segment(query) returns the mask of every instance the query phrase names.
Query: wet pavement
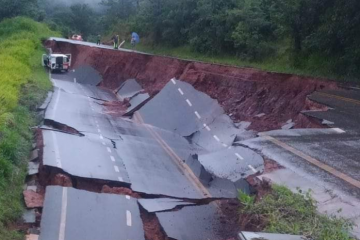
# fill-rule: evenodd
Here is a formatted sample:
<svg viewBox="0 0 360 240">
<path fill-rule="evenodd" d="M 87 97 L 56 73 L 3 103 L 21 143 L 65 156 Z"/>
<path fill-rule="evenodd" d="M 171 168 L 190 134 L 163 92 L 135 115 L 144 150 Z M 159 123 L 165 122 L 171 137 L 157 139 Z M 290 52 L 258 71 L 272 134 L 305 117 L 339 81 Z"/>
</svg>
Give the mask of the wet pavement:
<svg viewBox="0 0 360 240">
<path fill-rule="evenodd" d="M 140 211 L 136 199 L 124 195 L 100 194 L 69 188 L 58 187 L 52 186 L 47 188 L 41 224 L 41 232 L 39 240 L 48 240 L 52 239 L 67 240 L 77 240 L 82 239 L 95 240 L 136 239 L 140 240 L 145 239 L 142 221 L 140 217 Z"/>
<path fill-rule="evenodd" d="M 43 165 L 50 168 L 58 169 L 71 176 L 80 179 L 105 181 L 112 184 L 120 183 L 130 187 L 132 191 L 152 197 L 148 199 L 140 199 L 139 204 L 149 212 L 156 212 L 166 234 L 177 239 L 202 239 L 198 236 L 207 236 L 211 239 L 221 239 L 216 229 L 221 229 L 219 210 L 216 204 L 211 204 L 189 208 L 196 203 L 185 200 L 200 201 L 206 199 L 236 198 L 238 189 L 249 192 L 249 184 L 243 179 L 264 169 L 262 157 L 253 151 L 242 147 L 232 146 L 235 140 L 249 137 L 253 134 L 235 126 L 216 101 L 187 84 L 173 79 L 153 100 L 140 88 L 136 80 L 130 80 L 120 87 L 117 94 L 107 90 L 96 87 L 96 77 L 86 82 L 86 77 L 79 81 L 79 76 L 87 76 L 85 72 L 74 78 L 74 73 L 84 71 L 76 69 L 67 73 L 60 73 L 53 75 L 54 92 L 45 112 L 45 124 L 42 131 L 44 143 L 43 156 Z M 89 192 L 69 188 L 47 187 L 40 239 L 99 239 L 101 233 L 103 239 L 143 239 L 142 225 L 136 200 L 123 196 Z M 130 115 L 138 109 L 132 117 L 116 117 L 106 114 L 105 103 L 129 97 L 131 105 L 126 113 Z M 133 214 L 135 228 L 127 228 L 124 219 L 127 206 Z M 187 222 L 180 228 L 174 228 L 170 223 Z M 179 229 L 186 228 L 192 230 L 182 237 Z M 118 222 L 118 228 L 113 231 L 114 222 Z M 174 213 L 170 212 L 180 207 L 181 211 Z M 81 233 L 86 228 L 91 228 L 89 232 Z M 179 98 L 169 97 L 174 95 L 175 90 Z M 89 216 L 82 212 L 92 211 Z M 181 101 L 175 109 L 176 101 Z M 64 224 L 71 227 L 63 229 Z M 198 228 L 193 224 L 198 221 Z M 86 203 L 80 206 L 84 199 Z M 186 94 L 187 99 L 182 98 Z"/>
</svg>

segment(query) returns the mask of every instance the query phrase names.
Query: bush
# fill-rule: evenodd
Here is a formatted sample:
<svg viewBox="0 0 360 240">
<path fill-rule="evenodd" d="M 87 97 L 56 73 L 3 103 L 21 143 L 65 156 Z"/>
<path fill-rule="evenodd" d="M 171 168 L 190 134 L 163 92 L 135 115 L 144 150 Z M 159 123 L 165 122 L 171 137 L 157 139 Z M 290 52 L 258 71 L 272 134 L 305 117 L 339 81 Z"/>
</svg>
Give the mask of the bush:
<svg viewBox="0 0 360 240">
<path fill-rule="evenodd" d="M 312 198 L 310 192 L 305 194 L 291 192 L 290 190 L 284 187 L 273 185 L 273 192 L 265 196 L 259 202 L 254 202 L 254 199 L 245 197 L 241 191 L 239 194 L 239 200 L 243 206 L 240 210 L 240 213 L 245 216 L 244 218 L 248 222 L 244 225 L 254 222 L 264 224 L 263 230 L 266 232 L 300 235 L 316 240 L 352 240 L 349 233 L 353 225 L 348 221 L 334 216 L 329 217 L 318 213 L 317 210 L 316 203 Z"/>
<path fill-rule="evenodd" d="M 26 172 L 26 161 L 30 151 L 32 142 L 32 132 L 30 127 L 35 125 L 35 115 L 30 110 L 35 108 L 43 99 L 47 91 L 51 90 L 51 84 L 45 71 L 40 64 L 40 61 L 43 51 L 41 39 L 53 35 L 57 36 L 58 34 L 51 32 L 47 26 L 26 18 L 21 17 L 5 20 L 0 23 L 0 132 L 0 235 L 1 240 L 12 240 L 23 239 L 23 236 L 17 232 L 7 228 L 7 226 L 18 219 L 23 211 L 22 188 Z"/>
</svg>

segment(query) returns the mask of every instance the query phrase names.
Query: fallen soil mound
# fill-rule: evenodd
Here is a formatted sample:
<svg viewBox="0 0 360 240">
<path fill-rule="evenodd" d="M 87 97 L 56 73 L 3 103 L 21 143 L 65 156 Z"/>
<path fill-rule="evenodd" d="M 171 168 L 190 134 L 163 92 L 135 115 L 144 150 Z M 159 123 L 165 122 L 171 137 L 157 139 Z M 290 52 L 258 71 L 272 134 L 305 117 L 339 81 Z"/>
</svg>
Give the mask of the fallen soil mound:
<svg viewBox="0 0 360 240">
<path fill-rule="evenodd" d="M 96 48 L 63 42 L 49 41 L 45 45 L 52 48 L 54 52 L 71 53 L 73 67 L 89 65 L 96 69 L 104 77 L 100 85 L 114 90 L 119 88 L 122 83 L 128 79 L 135 78 L 152 97 L 159 92 L 173 77 L 189 83 L 199 90 L 218 100 L 228 115 L 236 122 L 248 121 L 252 123 L 249 128 L 258 131 L 266 131 L 280 128 L 290 119 L 294 122 L 296 128 L 303 128 L 322 127 L 317 120 L 308 118 L 300 113 L 304 110 L 324 109 L 323 107 L 307 100 L 307 96 L 316 90 L 333 89 L 338 88 L 336 82 L 287 74 L 272 73 L 249 68 L 241 68 L 182 60 L 166 57 Z"/>
</svg>

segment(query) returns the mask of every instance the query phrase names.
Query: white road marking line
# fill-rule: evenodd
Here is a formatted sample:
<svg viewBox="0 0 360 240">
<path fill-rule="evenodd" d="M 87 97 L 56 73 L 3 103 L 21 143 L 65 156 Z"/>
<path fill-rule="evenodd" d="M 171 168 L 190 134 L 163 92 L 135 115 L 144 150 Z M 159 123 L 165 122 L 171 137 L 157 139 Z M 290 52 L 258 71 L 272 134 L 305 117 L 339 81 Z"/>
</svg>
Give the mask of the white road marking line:
<svg viewBox="0 0 360 240">
<path fill-rule="evenodd" d="M 51 130 L 54 146 L 55 150 L 54 148 L 55 153 L 56 165 L 58 168 L 62 168 L 62 166 L 59 150 L 56 136 L 54 132 L 52 131 Z"/>
<path fill-rule="evenodd" d="M 229 147 L 228 148 L 228 149 L 232 149 L 232 146 L 231 146 Z"/>
<path fill-rule="evenodd" d="M 211 129 L 205 124 L 203 124 L 205 128 L 209 131 L 211 131 Z"/>
<path fill-rule="evenodd" d="M 228 145 L 224 143 L 221 145 L 226 148 L 228 147 Z"/>
<path fill-rule="evenodd" d="M 122 177 L 118 177 L 118 179 L 121 183 L 122 182 L 124 181 Z"/>
<path fill-rule="evenodd" d="M 53 111 L 53 119 L 57 119 L 55 118 L 57 107 L 58 105 L 61 92 L 60 90 L 56 92 L 59 94 L 57 94 L 55 103 Z"/>
<path fill-rule="evenodd" d="M 107 146 L 107 150 L 110 154 L 112 152 L 110 148 L 108 147 Z"/>
<path fill-rule="evenodd" d="M 77 79 L 75 77 L 74 79 L 74 83 L 77 83 Z"/>
<path fill-rule="evenodd" d="M 103 145 L 106 146 L 105 142 L 102 142 Z"/>
<path fill-rule="evenodd" d="M 132 219 L 131 212 L 127 210 L 126 212 L 127 226 L 131 227 L 132 225 Z"/>
<path fill-rule="evenodd" d="M 194 112 L 198 119 L 202 119 L 201 118 L 200 114 L 196 111 Z"/>
<path fill-rule="evenodd" d="M 345 133 L 345 131 L 339 128 L 333 128 L 333 130 L 339 133 Z"/>
<path fill-rule="evenodd" d="M 115 162 L 115 158 L 112 156 L 110 156 L 110 159 L 113 161 L 111 162 Z"/>
<path fill-rule="evenodd" d="M 181 95 L 184 95 L 183 91 L 180 89 L 182 88 L 178 88 L 178 92 L 179 91 Z"/>
<path fill-rule="evenodd" d="M 257 170 L 251 165 L 247 166 L 255 173 L 257 173 Z"/>
<path fill-rule="evenodd" d="M 101 132 L 101 130 L 99 129 L 97 129 L 100 134 Z"/>
<path fill-rule="evenodd" d="M 66 225 L 67 207 L 68 199 L 67 201 L 68 192 L 68 188 L 63 188 L 62 197 L 62 203 L 61 214 L 60 225 L 59 236 L 59 240 L 65 240 Z"/>
<path fill-rule="evenodd" d="M 240 158 L 238 159 L 244 160 L 244 159 L 240 154 L 236 153 L 235 152 L 236 157 Z"/>
<path fill-rule="evenodd" d="M 192 102 L 191 104 L 190 100 L 186 99 L 186 101 L 191 108 L 192 106 Z"/>
<path fill-rule="evenodd" d="M 114 167 L 115 171 L 119 173 L 119 169 L 118 166 L 115 165 Z"/>
<path fill-rule="evenodd" d="M 130 200 L 132 198 L 128 195 L 126 195 L 126 199 Z"/>
<path fill-rule="evenodd" d="M 215 135 L 213 136 L 216 141 L 220 142 L 220 139 Z"/>
<path fill-rule="evenodd" d="M 170 80 L 172 81 L 172 82 L 175 86 L 176 82 L 174 78 Z"/>
<path fill-rule="evenodd" d="M 102 135 L 100 133 L 100 137 L 99 135 L 100 139 L 104 140 L 102 139 L 104 139 Z"/>
</svg>

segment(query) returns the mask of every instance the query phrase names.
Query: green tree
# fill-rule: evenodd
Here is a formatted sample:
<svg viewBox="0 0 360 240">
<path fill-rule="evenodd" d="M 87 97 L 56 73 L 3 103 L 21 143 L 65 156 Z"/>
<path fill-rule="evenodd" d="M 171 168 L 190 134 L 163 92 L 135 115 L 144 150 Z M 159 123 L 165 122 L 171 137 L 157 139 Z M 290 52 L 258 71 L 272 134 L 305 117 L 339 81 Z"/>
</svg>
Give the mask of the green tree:
<svg viewBox="0 0 360 240">
<path fill-rule="evenodd" d="M 37 0 L 0 0 L 0 21 L 1 21 L 6 18 L 10 18 L 22 15 L 23 16 L 28 16 L 32 17 L 36 19 L 42 20 L 43 16 L 43 12 L 38 11 L 38 4 Z"/>
</svg>

